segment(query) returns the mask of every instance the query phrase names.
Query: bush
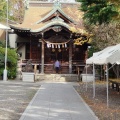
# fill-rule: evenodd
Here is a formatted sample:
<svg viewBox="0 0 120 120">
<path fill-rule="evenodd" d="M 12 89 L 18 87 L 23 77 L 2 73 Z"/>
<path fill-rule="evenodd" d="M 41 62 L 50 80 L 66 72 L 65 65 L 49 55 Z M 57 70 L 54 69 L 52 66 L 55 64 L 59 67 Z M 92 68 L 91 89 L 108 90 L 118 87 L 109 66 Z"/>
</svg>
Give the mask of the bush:
<svg viewBox="0 0 120 120">
<path fill-rule="evenodd" d="M 7 48 L 7 63 L 8 77 L 10 80 L 12 78 L 13 80 L 16 76 L 17 70 L 17 61 L 18 57 L 15 49 Z M 4 58 L 5 54 L 5 48 L 4 47 L 0 47 L 0 76 L 4 75 L 3 74 L 3 71 L 5 67 L 4 60 L 5 62 L 5 56 Z"/>
</svg>

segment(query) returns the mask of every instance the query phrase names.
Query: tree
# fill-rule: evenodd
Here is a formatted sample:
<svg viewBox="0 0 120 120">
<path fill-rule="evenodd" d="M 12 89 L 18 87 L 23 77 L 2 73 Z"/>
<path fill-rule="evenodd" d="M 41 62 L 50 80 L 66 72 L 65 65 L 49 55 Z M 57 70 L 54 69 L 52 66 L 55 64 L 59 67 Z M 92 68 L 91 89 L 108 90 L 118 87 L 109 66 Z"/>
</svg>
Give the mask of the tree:
<svg viewBox="0 0 120 120">
<path fill-rule="evenodd" d="M 12 1 L 8 0 L 8 19 L 11 20 L 21 23 L 23 20 L 25 9 L 24 8 L 24 4 L 23 0 L 10 0 Z M 7 4 L 6 0 L 0 0 L 0 21 L 5 21 L 6 20 L 7 12 Z"/>
<path fill-rule="evenodd" d="M 116 6 L 116 5 L 111 2 L 110 2 L 107 0 L 77 0 L 82 3 L 81 4 L 80 10 L 84 11 L 84 16 L 83 18 L 87 24 L 96 24 L 109 23 L 113 18 L 118 16 L 119 14 L 118 10 Z"/>
<path fill-rule="evenodd" d="M 24 13 L 24 5 L 22 0 L 8 0 L 8 19 L 14 21 L 21 23 L 23 19 Z M 16 77 L 17 69 L 17 63 L 18 57 L 16 51 L 16 49 L 11 49 L 8 45 L 7 52 L 7 62 L 8 78 L 14 78 Z M 3 42 L 0 41 L 0 75 L 1 77 L 3 75 L 3 71 L 5 66 L 4 67 L 5 62 L 4 64 L 5 56 L 5 40 L 2 40 Z M 4 22 L 6 21 L 7 13 L 7 4 L 6 0 L 0 0 L 0 22 Z"/>
<path fill-rule="evenodd" d="M 0 0 L 0 21 L 3 21 L 6 17 L 6 1 L 4 0 Z"/>
<path fill-rule="evenodd" d="M 17 69 L 17 63 L 18 57 L 17 53 L 15 49 L 12 49 L 8 47 L 7 51 L 8 49 L 7 63 L 8 77 L 9 78 L 11 79 L 12 77 L 12 79 L 16 77 Z M 5 65 L 4 67 L 5 53 L 4 43 L 0 42 L 0 76 L 4 75 L 3 74 L 3 72 Z"/>
<path fill-rule="evenodd" d="M 84 13 L 84 18 L 83 16 L 85 28 L 94 35 L 92 42 L 91 41 L 92 46 L 90 53 L 90 55 L 92 51 L 93 52 L 100 50 L 108 46 L 120 43 L 120 9 L 120 0 L 86 0 L 77 0 L 81 2 L 81 6 L 80 11 L 81 9 Z"/>
<path fill-rule="evenodd" d="M 24 16 L 25 11 L 24 2 L 23 1 L 25 0 L 19 0 L 15 1 L 17 0 L 13 0 L 9 2 L 10 10 L 9 12 L 10 18 L 11 19 L 19 23 L 22 23 Z"/>
</svg>

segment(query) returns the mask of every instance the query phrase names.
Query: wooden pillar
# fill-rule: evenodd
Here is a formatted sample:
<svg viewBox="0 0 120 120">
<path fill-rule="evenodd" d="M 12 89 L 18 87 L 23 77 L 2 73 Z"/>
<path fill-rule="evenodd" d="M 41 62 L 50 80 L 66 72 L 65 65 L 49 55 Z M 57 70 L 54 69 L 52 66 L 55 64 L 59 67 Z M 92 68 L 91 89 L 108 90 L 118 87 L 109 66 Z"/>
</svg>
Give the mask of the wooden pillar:
<svg viewBox="0 0 120 120">
<path fill-rule="evenodd" d="M 44 48 L 44 42 L 42 38 L 42 46 L 41 50 L 42 48 L 41 52 L 42 50 L 41 59 L 41 73 L 44 74 L 44 50 L 45 46 Z"/>
<path fill-rule="evenodd" d="M 69 74 L 73 73 L 72 72 L 72 42 L 70 40 L 69 47 Z"/>
<path fill-rule="evenodd" d="M 37 64 L 35 64 L 34 67 L 34 72 L 36 75 L 37 69 Z"/>
<path fill-rule="evenodd" d="M 30 56 L 30 59 L 32 59 L 32 54 L 31 43 L 31 37 L 30 40 L 30 54 L 29 52 Z"/>
</svg>

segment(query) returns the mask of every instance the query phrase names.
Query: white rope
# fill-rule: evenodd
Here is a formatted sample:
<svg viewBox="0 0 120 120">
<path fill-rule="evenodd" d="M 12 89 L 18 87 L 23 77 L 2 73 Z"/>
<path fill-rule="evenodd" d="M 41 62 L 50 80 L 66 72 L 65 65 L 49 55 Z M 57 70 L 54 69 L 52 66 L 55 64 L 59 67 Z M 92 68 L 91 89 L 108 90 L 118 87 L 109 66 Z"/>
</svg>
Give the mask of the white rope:
<svg viewBox="0 0 120 120">
<path fill-rule="evenodd" d="M 58 45 L 62 45 L 66 44 L 67 46 L 67 43 L 71 40 L 69 40 L 66 42 L 59 43 L 49 42 L 44 40 L 45 43 L 49 44 Z"/>
</svg>

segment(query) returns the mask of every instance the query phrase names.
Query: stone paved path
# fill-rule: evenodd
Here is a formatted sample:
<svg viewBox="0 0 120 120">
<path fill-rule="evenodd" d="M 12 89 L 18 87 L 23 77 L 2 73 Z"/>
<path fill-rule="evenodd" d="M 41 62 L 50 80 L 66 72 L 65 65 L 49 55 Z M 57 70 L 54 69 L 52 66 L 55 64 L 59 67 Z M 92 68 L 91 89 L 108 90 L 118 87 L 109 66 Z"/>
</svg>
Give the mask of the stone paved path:
<svg viewBox="0 0 120 120">
<path fill-rule="evenodd" d="M 69 83 L 65 82 L 61 83 L 60 82 L 58 83 L 52 82 L 54 83 L 42 83 L 42 85 L 30 103 L 21 117 L 20 120 L 98 120 L 98 119 L 94 114 L 90 108 L 85 104 L 83 100 L 78 94 L 73 87 L 73 83 Z"/>
</svg>

